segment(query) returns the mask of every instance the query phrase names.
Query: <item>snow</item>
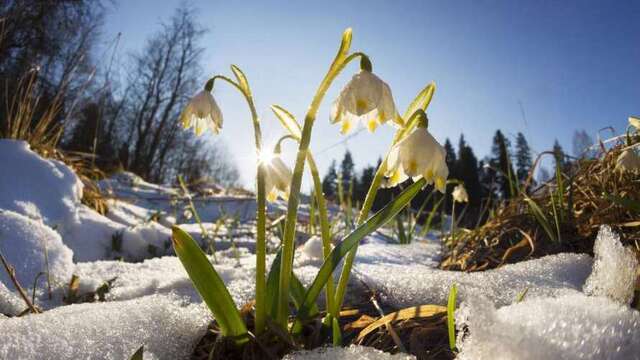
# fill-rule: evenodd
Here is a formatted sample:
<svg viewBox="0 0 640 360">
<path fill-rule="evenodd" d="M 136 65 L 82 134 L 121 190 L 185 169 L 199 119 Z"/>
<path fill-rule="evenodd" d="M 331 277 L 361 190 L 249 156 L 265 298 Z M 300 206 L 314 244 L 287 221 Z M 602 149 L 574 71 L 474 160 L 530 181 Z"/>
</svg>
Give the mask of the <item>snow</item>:
<svg viewBox="0 0 640 360">
<path fill-rule="evenodd" d="M 4 318 L 2 314 L 14 316 L 19 314 L 21 312 L 26 308 L 26 304 L 19 298 L 19 296 L 12 292 L 0 281 L 0 320 Z"/>
<path fill-rule="evenodd" d="M 107 300 L 126 300 L 153 294 L 173 294 L 187 299 L 192 303 L 198 303 L 202 301 L 192 284 L 178 257 L 169 256 L 160 258 L 149 259 L 139 263 L 130 263 L 118 261 L 101 261 L 78 263 L 74 273 L 79 276 L 82 288 L 86 290 L 93 290 L 108 280 L 115 279 L 110 290 L 106 295 Z M 231 257 L 229 253 L 221 252 L 218 257 L 219 262 L 214 264 L 215 269 L 224 281 L 237 305 L 241 306 L 253 298 L 255 278 L 255 257 L 247 255 L 246 252 L 241 252 L 238 260 Z"/>
<path fill-rule="evenodd" d="M 469 273 L 440 270 L 435 268 L 437 256 L 433 244 L 413 243 L 409 246 L 401 245 L 364 245 L 359 248 L 355 270 L 357 275 L 369 286 L 378 291 L 389 304 L 399 308 L 427 304 L 446 304 L 450 287 L 455 283 L 458 288 L 458 296 L 461 300 L 482 296 L 499 305 L 511 304 L 520 293 L 526 289 L 528 297 L 556 296 L 563 294 L 579 292 L 591 270 L 592 259 L 587 255 L 564 253 L 504 266 L 494 270 Z"/>
<path fill-rule="evenodd" d="M 40 359 L 44 357 L 52 359 L 128 359 L 140 346 L 144 345 L 144 358 L 169 359 L 188 359 L 198 341 L 204 334 L 210 318 L 206 309 L 196 305 L 187 305 L 178 298 L 163 296 L 150 296 L 130 301 L 71 305 L 51 310 L 42 314 L 8 319 L 0 321 L 0 359 Z"/>
<path fill-rule="evenodd" d="M 468 326 L 469 337 L 457 341 L 460 352 L 458 359 L 462 360 L 503 359 L 507 360 L 534 359 L 640 359 L 640 313 L 603 297 L 590 297 L 583 294 L 573 294 L 554 298 L 544 298 L 534 299 L 503 307 L 496 310 L 490 302 L 473 299 L 456 312 L 457 327 Z"/>
<path fill-rule="evenodd" d="M 282 360 L 367 360 L 411 360 L 416 359 L 415 356 L 401 353 L 392 355 L 370 347 L 352 345 L 348 347 L 323 347 L 308 351 L 302 351 L 286 355 Z"/>
<path fill-rule="evenodd" d="M 597 296 L 606 296 L 619 303 L 629 305 L 633 299 L 635 283 L 638 276 L 639 267 L 638 260 L 633 251 L 629 248 L 624 248 L 619 239 L 619 236 L 612 231 L 607 225 L 600 228 L 594 245 L 595 261 L 594 260 L 593 272 L 588 279 L 584 287 L 584 293 Z"/>
<path fill-rule="evenodd" d="M 27 142 L 2 139 L 0 143 L 0 162 L 7 171 L 0 172 L 0 188 L 2 192 L 0 196 L 0 208 L 17 212 L 30 217 L 39 216 L 51 227 L 60 227 L 77 219 L 76 209 L 80 202 L 82 195 L 83 184 L 71 169 L 59 161 L 43 159 L 29 149 Z"/>
<path fill-rule="evenodd" d="M 49 272 L 50 278 L 53 283 L 67 283 L 71 277 L 74 266 L 72 259 L 73 253 L 62 241 L 58 233 L 40 222 L 11 211 L 0 210 L 0 251 L 9 264 L 15 268 L 17 281 L 25 288 L 31 288 L 39 274 Z M 14 286 L 4 268 L 0 267 L 0 282 L 8 288 L 13 288 Z M 46 282 L 46 276 L 42 276 L 39 283 Z"/>
</svg>

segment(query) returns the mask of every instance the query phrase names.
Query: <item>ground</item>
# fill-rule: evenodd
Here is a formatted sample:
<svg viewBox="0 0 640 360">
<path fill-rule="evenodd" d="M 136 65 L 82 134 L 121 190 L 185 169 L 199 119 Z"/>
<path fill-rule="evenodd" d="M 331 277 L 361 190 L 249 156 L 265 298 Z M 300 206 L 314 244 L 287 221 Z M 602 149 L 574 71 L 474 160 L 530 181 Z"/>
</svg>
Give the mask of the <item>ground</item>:
<svg viewBox="0 0 640 360">
<path fill-rule="evenodd" d="M 203 237 L 202 228 L 196 223 L 183 190 L 147 183 L 133 174 L 121 173 L 98 183 L 108 200 L 108 212 L 103 216 L 82 203 L 83 184 L 67 165 L 37 156 L 25 142 L 0 140 L 0 161 L 9 171 L 0 172 L 0 253 L 15 270 L 14 278 L 0 267 L 0 358 L 38 359 L 43 357 L 61 359 L 90 358 L 127 359 L 143 345 L 145 359 L 188 359 L 213 320 L 170 247 L 170 226 L 178 224 L 203 245 L 239 307 L 253 299 L 255 268 L 253 225 L 255 199 L 245 195 L 199 195 L 191 198 L 209 236 Z M 606 225 L 601 228 L 594 249 L 596 258 L 583 254 L 564 253 L 504 266 L 494 270 L 468 273 L 438 269 L 441 254 L 440 234 L 432 233 L 407 245 L 398 245 L 385 229 L 366 237 L 359 248 L 350 292 L 374 291 L 385 307 L 398 309 L 426 304 L 445 305 L 452 284 L 459 289 L 456 315 L 458 359 L 627 359 L 640 358 L 640 313 L 630 307 L 638 262 Z M 408 354 L 391 355 L 372 349 L 353 345 L 345 348 L 327 348 L 288 355 L 287 359 L 412 359 Z M 301 233 L 293 269 L 305 286 L 310 284 L 322 263 L 319 240 Z M 20 283 L 40 314 L 24 314 L 27 305 L 15 285 Z M 285 203 L 270 204 L 269 213 L 274 219 L 285 209 Z M 277 236 L 272 236 L 269 245 L 271 252 L 277 247 Z M 303 206 L 300 221 L 308 220 L 308 208 Z"/>
</svg>

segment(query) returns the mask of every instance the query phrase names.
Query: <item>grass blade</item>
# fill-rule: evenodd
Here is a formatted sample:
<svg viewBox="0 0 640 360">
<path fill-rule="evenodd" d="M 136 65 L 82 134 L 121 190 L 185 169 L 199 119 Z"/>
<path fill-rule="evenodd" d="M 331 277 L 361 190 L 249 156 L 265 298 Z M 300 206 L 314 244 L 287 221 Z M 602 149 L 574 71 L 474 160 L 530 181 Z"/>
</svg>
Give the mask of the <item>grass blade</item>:
<svg viewBox="0 0 640 360">
<path fill-rule="evenodd" d="M 295 329 L 299 326 L 301 321 L 308 318 L 319 294 L 331 275 L 345 255 L 361 240 L 367 235 L 376 230 L 394 217 L 407 205 L 426 183 L 424 179 L 420 179 L 406 189 L 392 202 L 387 205 L 344 238 L 331 252 L 325 260 L 311 286 L 307 291 L 303 304 L 300 307 L 297 316 Z"/>
<path fill-rule="evenodd" d="M 529 206 L 530 213 L 535 217 L 538 222 L 543 228 L 551 240 L 557 242 L 556 234 L 554 233 L 550 224 L 548 220 L 542 210 L 534 200 L 530 198 L 525 196 L 524 200 L 526 201 Z"/>
<path fill-rule="evenodd" d="M 456 305 L 457 291 L 457 287 L 455 283 L 451 287 L 449 294 L 447 308 L 447 321 L 448 329 L 449 345 L 451 350 L 454 351 L 456 347 L 455 330 L 455 323 L 454 314 Z"/>
<path fill-rule="evenodd" d="M 248 340 L 247 333 L 247 329 L 233 300 L 221 278 L 197 243 L 192 239 L 190 235 L 176 226 L 172 228 L 173 235 L 172 240 L 175 251 L 188 274 L 194 286 L 204 301 L 212 312 L 221 329 L 222 335 L 236 338 L 236 344 L 242 344 Z"/>
<path fill-rule="evenodd" d="M 141 346 L 141 347 L 137 349 L 135 353 L 130 357 L 130 360 L 143 360 L 144 346 Z"/>
</svg>

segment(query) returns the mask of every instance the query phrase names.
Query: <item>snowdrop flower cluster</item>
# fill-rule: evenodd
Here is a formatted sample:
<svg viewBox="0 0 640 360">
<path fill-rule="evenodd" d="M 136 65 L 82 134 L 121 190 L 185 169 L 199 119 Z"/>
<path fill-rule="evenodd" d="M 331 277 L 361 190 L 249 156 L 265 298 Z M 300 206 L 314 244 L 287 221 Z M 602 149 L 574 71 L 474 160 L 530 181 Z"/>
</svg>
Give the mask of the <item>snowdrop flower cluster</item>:
<svg viewBox="0 0 640 360">
<path fill-rule="evenodd" d="M 452 194 L 454 201 L 459 202 L 468 202 L 469 200 L 468 194 L 465 188 L 461 183 L 454 188 Z"/>
<path fill-rule="evenodd" d="M 216 135 L 220 132 L 223 122 L 223 117 L 221 111 L 211 93 L 206 90 L 202 90 L 192 97 L 182 113 L 180 119 L 184 128 L 186 129 L 194 127 L 196 135 L 200 135 L 210 128 Z"/>
<path fill-rule="evenodd" d="M 378 126 L 385 123 L 389 120 L 394 120 L 398 117 L 390 86 L 370 71 L 362 69 L 359 73 L 355 74 L 348 84 L 343 88 L 338 97 L 334 102 L 331 111 L 331 123 L 341 123 L 341 134 L 347 134 L 357 125 L 359 121 L 362 121 L 370 132 L 374 132 Z"/>
</svg>

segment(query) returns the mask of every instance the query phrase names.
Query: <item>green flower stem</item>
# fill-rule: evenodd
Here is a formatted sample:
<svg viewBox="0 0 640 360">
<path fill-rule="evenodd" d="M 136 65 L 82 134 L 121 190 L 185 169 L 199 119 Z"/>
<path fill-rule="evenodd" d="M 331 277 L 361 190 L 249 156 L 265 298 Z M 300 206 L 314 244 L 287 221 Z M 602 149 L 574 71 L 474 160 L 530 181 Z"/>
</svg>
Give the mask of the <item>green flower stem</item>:
<svg viewBox="0 0 640 360">
<path fill-rule="evenodd" d="M 331 245 L 331 236 L 326 203 L 322 189 L 322 183 L 320 179 L 318 170 L 314 159 L 310 151 L 307 154 L 307 160 L 313 180 L 315 193 L 318 206 L 320 221 L 321 235 L 323 246 L 323 257 L 327 258 L 332 250 Z M 330 276 L 326 286 L 326 303 L 327 309 L 332 316 L 336 319 L 336 313 L 332 311 L 334 308 L 334 286 L 333 276 Z"/>
<path fill-rule="evenodd" d="M 383 181 L 384 175 L 387 171 L 387 155 L 380 165 L 375 174 L 371 185 L 366 196 L 357 221 L 357 226 L 365 222 L 372 208 L 378 191 Z M 333 314 L 338 314 L 342 306 L 350 274 L 359 244 L 356 244 L 346 257 L 338 283 L 336 293 L 336 297 L 334 303 L 335 308 L 332 311 Z M 407 126 L 399 129 L 394 136 L 391 146 L 392 147 L 412 131 L 415 123 L 415 118 L 419 116 L 418 121 L 423 121 L 421 115 L 416 112 L 407 121 Z M 426 119 L 426 115 L 423 117 Z"/>
<path fill-rule="evenodd" d="M 348 63 L 357 57 L 367 56 L 361 53 L 355 53 L 346 57 L 351 37 L 350 30 L 346 30 L 343 43 L 328 72 L 323 79 L 313 99 L 305 118 L 292 178 L 283 239 L 283 260 L 281 264 L 278 298 L 278 308 L 276 322 L 285 329 L 287 328 L 288 308 L 288 293 L 291 279 L 297 214 L 302 177 L 312 133 L 312 129 L 320 104 L 332 82 Z"/>
<path fill-rule="evenodd" d="M 255 330 L 256 335 L 261 334 L 265 328 L 266 324 L 266 218 L 265 170 L 262 164 L 258 162 L 257 171 L 257 214 L 256 218 L 257 222 L 256 227 L 257 236 L 256 241 L 256 274 L 255 317 Z M 239 90 L 245 98 L 250 109 L 253 123 L 256 149 L 258 155 L 261 151 L 262 147 L 262 141 L 261 130 L 259 120 L 251 92 L 241 86 L 230 78 L 220 75 L 216 75 L 208 81 L 205 87 L 211 90 L 216 79 L 224 80 Z"/>
<path fill-rule="evenodd" d="M 307 151 L 307 159 L 306 159 L 313 180 L 315 196 L 317 203 L 320 220 L 321 236 L 323 247 L 323 255 L 325 259 L 332 250 L 331 245 L 331 238 L 330 227 L 326 202 L 322 189 L 322 184 L 317 166 L 311 151 Z M 334 290 L 335 286 L 332 275 L 327 283 L 326 290 L 327 311 L 331 313 L 329 314 L 336 316 L 333 312 Z M 281 142 L 287 139 L 298 140 L 294 135 L 285 135 L 280 138 L 276 144 L 274 152 L 279 153 L 281 152 Z"/>
</svg>

